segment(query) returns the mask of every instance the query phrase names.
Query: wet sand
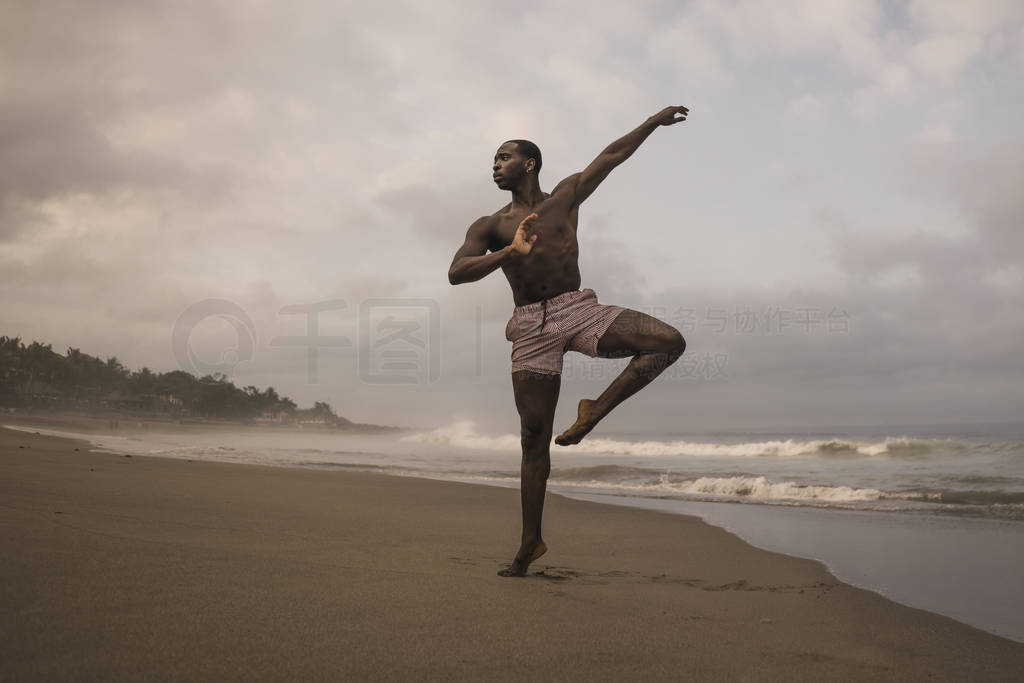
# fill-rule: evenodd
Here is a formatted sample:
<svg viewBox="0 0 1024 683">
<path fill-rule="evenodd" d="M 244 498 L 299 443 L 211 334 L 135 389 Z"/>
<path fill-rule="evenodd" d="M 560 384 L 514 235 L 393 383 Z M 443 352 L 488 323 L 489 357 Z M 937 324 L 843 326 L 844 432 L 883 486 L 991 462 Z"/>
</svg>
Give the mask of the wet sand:
<svg viewBox="0 0 1024 683">
<path fill-rule="evenodd" d="M 353 472 L 279 468 L 91 453 L 85 443 L 0 429 L 0 679 L 47 679 L 464 678 L 771 680 L 1019 680 L 1024 677 L 1024 646 L 841 583 L 818 563 L 763 551 L 694 518 L 596 504 L 549 495 L 545 516 L 548 552 L 524 579 L 501 579 L 494 574 L 511 558 L 520 527 L 517 490 Z"/>
</svg>

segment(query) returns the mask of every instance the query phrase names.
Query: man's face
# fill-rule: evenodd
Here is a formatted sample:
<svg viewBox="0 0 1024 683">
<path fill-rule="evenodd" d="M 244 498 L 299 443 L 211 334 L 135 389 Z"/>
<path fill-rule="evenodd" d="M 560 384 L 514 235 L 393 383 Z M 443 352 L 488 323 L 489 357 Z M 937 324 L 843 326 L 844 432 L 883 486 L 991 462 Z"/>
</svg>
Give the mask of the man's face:
<svg viewBox="0 0 1024 683">
<path fill-rule="evenodd" d="M 501 190 L 508 190 L 516 186 L 527 173 L 527 168 L 532 168 L 533 164 L 532 160 L 523 157 L 518 150 L 518 144 L 511 142 L 507 142 L 499 147 L 495 155 L 492 169 L 494 181 Z"/>
</svg>

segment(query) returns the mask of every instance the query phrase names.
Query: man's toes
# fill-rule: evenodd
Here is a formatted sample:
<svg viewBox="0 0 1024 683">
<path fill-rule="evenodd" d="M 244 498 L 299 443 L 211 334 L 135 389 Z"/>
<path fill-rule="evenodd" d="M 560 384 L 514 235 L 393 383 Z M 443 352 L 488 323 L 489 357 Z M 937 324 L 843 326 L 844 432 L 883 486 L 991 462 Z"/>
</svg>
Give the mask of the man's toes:
<svg viewBox="0 0 1024 683">
<path fill-rule="evenodd" d="M 563 446 L 576 444 L 580 442 L 585 434 L 587 432 L 581 428 L 574 425 L 574 426 L 564 432 L 555 439 L 555 443 Z"/>
</svg>

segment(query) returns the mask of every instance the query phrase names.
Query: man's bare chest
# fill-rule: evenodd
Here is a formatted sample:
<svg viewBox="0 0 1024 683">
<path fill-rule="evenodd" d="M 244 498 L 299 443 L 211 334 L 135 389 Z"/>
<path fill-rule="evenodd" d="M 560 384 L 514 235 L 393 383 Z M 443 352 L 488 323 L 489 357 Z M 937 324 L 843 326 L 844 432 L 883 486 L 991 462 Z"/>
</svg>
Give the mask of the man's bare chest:
<svg viewBox="0 0 1024 683">
<path fill-rule="evenodd" d="M 575 212 L 569 213 L 564 211 L 548 210 L 542 205 L 535 210 L 539 217 L 528 230 L 526 237 L 537 235 L 537 247 L 543 241 L 548 243 L 544 247 L 559 245 L 569 242 L 575 242 L 576 223 Z M 512 243 L 519 225 L 531 212 L 523 211 L 495 215 L 492 231 L 492 250 L 498 250 Z"/>
</svg>

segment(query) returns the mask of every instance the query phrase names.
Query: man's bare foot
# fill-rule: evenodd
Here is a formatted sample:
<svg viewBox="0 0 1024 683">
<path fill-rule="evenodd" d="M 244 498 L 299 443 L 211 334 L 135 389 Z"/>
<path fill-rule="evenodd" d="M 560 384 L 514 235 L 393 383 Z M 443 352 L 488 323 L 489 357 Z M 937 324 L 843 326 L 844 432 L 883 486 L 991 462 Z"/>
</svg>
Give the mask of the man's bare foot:
<svg viewBox="0 0 1024 683">
<path fill-rule="evenodd" d="M 596 401 L 588 399 L 581 399 L 578 405 L 578 417 L 575 423 L 571 427 L 555 438 L 555 443 L 562 446 L 577 444 L 594 428 L 599 420 L 597 413 L 594 407 Z"/>
<path fill-rule="evenodd" d="M 521 547 L 515 558 L 510 566 L 497 572 L 499 576 L 510 577 L 520 577 L 525 575 L 530 564 L 547 552 L 547 548 L 543 541 L 539 541 L 532 549 Z"/>
</svg>

